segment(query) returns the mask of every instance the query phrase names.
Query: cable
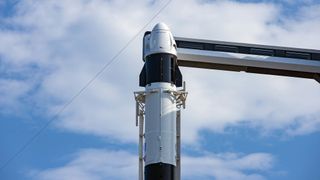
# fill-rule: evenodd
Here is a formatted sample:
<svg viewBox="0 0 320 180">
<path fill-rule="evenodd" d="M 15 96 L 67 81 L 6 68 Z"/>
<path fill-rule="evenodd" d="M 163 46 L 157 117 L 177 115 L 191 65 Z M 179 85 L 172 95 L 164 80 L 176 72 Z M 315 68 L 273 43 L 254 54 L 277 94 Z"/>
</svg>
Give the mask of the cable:
<svg viewBox="0 0 320 180">
<path fill-rule="evenodd" d="M 1 171 L 12 161 L 18 156 L 36 139 L 53 121 L 57 119 L 62 112 L 70 105 L 74 102 L 74 100 L 82 94 L 95 80 L 97 78 L 118 58 L 127 48 L 140 34 L 167 6 L 172 2 L 172 0 L 168 0 L 155 14 L 130 40 L 113 56 L 110 61 L 106 62 L 103 66 L 86 84 L 73 96 L 72 96 L 70 100 L 66 102 L 60 110 L 48 121 L 28 140 L 2 165 L 1 164 L 0 171 Z"/>
</svg>

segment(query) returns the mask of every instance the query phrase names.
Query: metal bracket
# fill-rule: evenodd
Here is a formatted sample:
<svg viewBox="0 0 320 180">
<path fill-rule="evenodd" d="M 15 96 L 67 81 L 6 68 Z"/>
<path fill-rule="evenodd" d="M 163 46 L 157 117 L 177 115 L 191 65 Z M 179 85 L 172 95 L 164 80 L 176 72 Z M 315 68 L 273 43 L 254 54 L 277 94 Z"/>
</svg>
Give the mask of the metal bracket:
<svg viewBox="0 0 320 180">
<path fill-rule="evenodd" d="M 171 91 L 170 94 L 171 92 L 173 96 L 175 96 L 176 101 L 176 105 L 179 110 L 181 109 L 181 105 L 182 106 L 184 110 L 186 106 L 186 102 L 185 104 L 187 98 L 188 92 L 186 92 L 186 84 L 187 83 L 183 82 L 183 88 L 181 90 L 177 91 Z"/>
<path fill-rule="evenodd" d="M 139 117 L 144 115 L 145 111 L 144 112 L 145 104 L 145 100 L 146 92 L 142 91 L 138 91 L 140 92 L 134 92 L 134 96 L 136 101 L 136 126 L 138 126 Z"/>
</svg>

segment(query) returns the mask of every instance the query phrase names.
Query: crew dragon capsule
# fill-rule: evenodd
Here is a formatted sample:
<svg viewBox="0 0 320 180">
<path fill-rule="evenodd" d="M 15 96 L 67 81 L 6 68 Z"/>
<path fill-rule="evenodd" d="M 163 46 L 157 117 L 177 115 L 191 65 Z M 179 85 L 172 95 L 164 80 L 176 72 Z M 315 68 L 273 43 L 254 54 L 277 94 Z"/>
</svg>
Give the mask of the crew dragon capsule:
<svg viewBox="0 0 320 180">
<path fill-rule="evenodd" d="M 146 92 L 145 103 L 145 180 L 161 180 L 159 179 L 173 180 L 175 175 L 177 147 L 176 146 L 176 118 L 177 108 L 176 106 L 177 100 L 173 93 L 177 91 L 176 87 L 182 87 L 182 76 L 177 64 L 177 53 L 175 41 L 167 25 L 160 23 L 155 26 L 151 32 L 146 32 L 143 41 L 143 59 L 145 63 L 139 78 L 139 85 L 145 88 Z"/>
</svg>

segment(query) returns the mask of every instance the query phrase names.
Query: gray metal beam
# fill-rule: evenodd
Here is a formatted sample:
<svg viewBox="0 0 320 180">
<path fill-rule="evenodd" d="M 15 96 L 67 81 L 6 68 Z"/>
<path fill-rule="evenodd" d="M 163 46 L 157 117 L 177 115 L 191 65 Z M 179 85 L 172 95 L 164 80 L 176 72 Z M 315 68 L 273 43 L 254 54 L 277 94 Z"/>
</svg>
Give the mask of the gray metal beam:
<svg viewBox="0 0 320 180">
<path fill-rule="evenodd" d="M 319 83 L 320 67 L 320 51 L 318 50 L 304 49 L 261 45 L 215 41 L 184 38 L 175 37 L 177 45 L 178 57 L 178 62 L 179 66 L 213 69 L 232 71 L 242 71 L 252 73 L 276 75 L 295 77 L 308 78 L 317 80 Z"/>
<path fill-rule="evenodd" d="M 320 50 L 307 49 L 275 46 L 261 45 L 255 44 L 239 43 L 219 41 L 208 40 L 196 39 L 187 38 L 175 37 L 175 39 L 178 48 L 193 49 L 204 50 L 208 51 L 231 52 L 236 53 L 256 55 L 260 55 L 276 57 L 292 58 L 301 59 L 306 59 L 311 60 L 320 61 Z"/>
</svg>

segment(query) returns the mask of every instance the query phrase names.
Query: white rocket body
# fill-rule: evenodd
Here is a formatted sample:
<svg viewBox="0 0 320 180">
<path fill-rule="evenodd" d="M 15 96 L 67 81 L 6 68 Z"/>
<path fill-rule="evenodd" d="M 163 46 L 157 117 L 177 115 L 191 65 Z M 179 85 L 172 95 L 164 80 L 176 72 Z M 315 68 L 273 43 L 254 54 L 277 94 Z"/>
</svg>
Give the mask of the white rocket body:
<svg viewBox="0 0 320 180">
<path fill-rule="evenodd" d="M 176 90 L 176 85 L 181 87 L 182 81 L 182 77 L 177 65 L 177 57 L 176 44 L 168 27 L 164 23 L 160 23 L 155 26 L 151 32 L 145 34 L 144 41 L 143 57 L 145 64 L 140 75 L 140 86 L 144 86 L 146 90 L 145 103 L 145 180 L 158 180 L 162 179 L 173 180 L 176 167 L 176 117 L 177 113 L 176 100 L 174 93 Z"/>
</svg>

